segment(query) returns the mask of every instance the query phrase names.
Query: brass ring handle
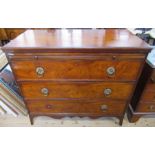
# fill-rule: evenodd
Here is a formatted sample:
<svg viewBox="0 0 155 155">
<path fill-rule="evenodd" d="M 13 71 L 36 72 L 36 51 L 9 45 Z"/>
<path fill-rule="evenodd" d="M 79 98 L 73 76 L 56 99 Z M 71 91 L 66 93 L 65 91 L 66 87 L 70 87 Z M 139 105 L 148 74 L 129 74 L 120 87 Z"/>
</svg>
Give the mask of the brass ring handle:
<svg viewBox="0 0 155 155">
<path fill-rule="evenodd" d="M 101 105 L 101 109 L 104 113 L 105 112 L 108 110 L 108 106 L 106 105 Z"/>
<path fill-rule="evenodd" d="M 45 69 L 41 67 L 37 67 L 36 70 L 37 75 L 41 77 L 41 75 L 42 77 L 45 71 L 43 70 Z"/>
<path fill-rule="evenodd" d="M 114 75 L 116 71 L 117 70 L 113 67 L 108 67 L 107 70 L 107 74 L 110 76 Z"/>
<path fill-rule="evenodd" d="M 104 91 L 104 95 L 107 96 L 111 94 L 112 92 L 113 91 L 109 88 L 106 88 Z"/>
<path fill-rule="evenodd" d="M 51 105 L 47 105 L 47 108 L 50 109 L 53 107 Z"/>
<path fill-rule="evenodd" d="M 50 91 L 46 88 L 42 88 L 41 91 L 41 92 L 44 96 L 48 96 L 49 92 Z"/>
</svg>

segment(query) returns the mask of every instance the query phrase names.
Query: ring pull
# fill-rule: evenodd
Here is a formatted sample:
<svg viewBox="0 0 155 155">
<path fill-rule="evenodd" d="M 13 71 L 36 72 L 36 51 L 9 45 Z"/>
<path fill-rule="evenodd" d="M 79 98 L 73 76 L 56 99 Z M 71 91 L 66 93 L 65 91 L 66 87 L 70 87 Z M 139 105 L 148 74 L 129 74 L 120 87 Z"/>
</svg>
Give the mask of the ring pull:
<svg viewBox="0 0 155 155">
<path fill-rule="evenodd" d="M 106 96 L 110 96 L 108 95 L 112 94 L 112 90 L 110 88 L 106 88 L 104 91 L 104 95 Z"/>
<path fill-rule="evenodd" d="M 49 92 L 50 91 L 46 88 L 42 88 L 41 91 L 41 92 L 44 96 L 48 96 Z"/>
<path fill-rule="evenodd" d="M 108 106 L 106 105 L 101 105 L 101 109 L 104 113 L 105 112 L 108 110 Z"/>
<path fill-rule="evenodd" d="M 36 70 L 36 74 L 40 77 L 42 77 L 44 74 L 45 73 L 44 68 L 40 67 L 37 67 Z"/>
<path fill-rule="evenodd" d="M 108 76 L 113 76 L 115 74 L 116 70 L 114 67 L 109 67 L 108 66 L 107 71 Z"/>
</svg>

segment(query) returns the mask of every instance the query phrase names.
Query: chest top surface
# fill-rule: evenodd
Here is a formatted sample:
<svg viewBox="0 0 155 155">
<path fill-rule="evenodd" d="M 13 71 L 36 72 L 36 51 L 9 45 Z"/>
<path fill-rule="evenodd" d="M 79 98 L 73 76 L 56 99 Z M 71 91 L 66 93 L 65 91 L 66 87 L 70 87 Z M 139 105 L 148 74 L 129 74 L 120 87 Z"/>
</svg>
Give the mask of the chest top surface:
<svg viewBox="0 0 155 155">
<path fill-rule="evenodd" d="M 150 48 L 150 46 L 142 40 L 127 30 L 125 29 L 51 29 L 47 30 L 28 30 L 23 33 L 2 48 L 4 51 L 13 50 L 21 50 L 21 51 L 26 49 L 108 49 L 129 49 L 142 50 L 147 52 Z"/>
</svg>

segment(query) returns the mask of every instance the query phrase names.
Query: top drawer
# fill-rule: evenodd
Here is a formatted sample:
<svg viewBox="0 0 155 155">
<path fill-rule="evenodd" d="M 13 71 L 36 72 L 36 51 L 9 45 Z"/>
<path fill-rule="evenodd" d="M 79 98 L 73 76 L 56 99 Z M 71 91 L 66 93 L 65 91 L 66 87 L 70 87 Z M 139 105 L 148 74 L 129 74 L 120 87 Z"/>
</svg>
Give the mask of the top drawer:
<svg viewBox="0 0 155 155">
<path fill-rule="evenodd" d="M 65 79 L 72 80 L 106 80 L 131 81 L 135 81 L 139 72 L 139 70 L 144 59 L 145 58 L 134 58 L 133 54 L 128 57 L 128 55 L 120 55 L 116 58 L 118 59 L 113 59 L 112 60 L 110 56 L 79 56 L 53 56 L 48 58 L 47 54 L 46 56 L 38 57 L 37 55 L 37 59 L 28 58 L 24 59 L 18 59 L 18 56 L 16 59 L 12 59 L 11 63 L 12 69 L 13 69 L 15 74 L 18 81 L 31 80 L 61 80 Z"/>
<path fill-rule="evenodd" d="M 128 60 L 113 61 L 107 60 L 32 60 L 27 60 L 25 61 L 12 61 L 11 65 L 14 72 L 16 76 L 17 81 L 28 80 L 61 80 L 66 79 L 81 80 L 112 80 L 131 81 L 135 81 L 139 72 L 140 67 L 143 61 L 133 60 L 132 61 Z"/>
</svg>

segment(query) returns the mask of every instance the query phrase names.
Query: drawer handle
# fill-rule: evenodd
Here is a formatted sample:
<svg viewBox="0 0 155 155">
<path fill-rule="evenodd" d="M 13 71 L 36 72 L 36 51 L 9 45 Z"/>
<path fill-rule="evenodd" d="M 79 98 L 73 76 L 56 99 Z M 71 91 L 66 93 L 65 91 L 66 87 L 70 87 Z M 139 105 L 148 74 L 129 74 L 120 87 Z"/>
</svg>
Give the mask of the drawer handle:
<svg viewBox="0 0 155 155">
<path fill-rule="evenodd" d="M 152 106 L 149 106 L 150 111 L 154 111 L 155 110 L 155 106 L 154 105 L 150 105 Z"/>
<path fill-rule="evenodd" d="M 108 67 L 107 70 L 107 74 L 110 76 L 114 75 L 116 71 L 114 67 Z"/>
<path fill-rule="evenodd" d="M 36 72 L 39 77 L 43 76 L 43 75 L 45 71 L 44 72 L 44 68 L 40 67 L 37 67 L 36 70 Z"/>
<path fill-rule="evenodd" d="M 52 105 L 47 105 L 47 109 L 51 109 L 52 107 Z"/>
<path fill-rule="evenodd" d="M 109 96 L 112 92 L 113 91 L 109 88 L 106 88 L 104 91 L 104 95 L 107 96 Z"/>
<path fill-rule="evenodd" d="M 151 79 L 152 83 L 155 83 L 155 79 L 152 77 Z"/>
<path fill-rule="evenodd" d="M 108 110 L 108 106 L 106 105 L 101 105 L 101 109 L 104 113 L 105 112 Z"/>
<path fill-rule="evenodd" d="M 41 92 L 44 96 L 48 96 L 49 92 L 50 91 L 46 88 L 42 88 L 41 91 Z"/>
</svg>

